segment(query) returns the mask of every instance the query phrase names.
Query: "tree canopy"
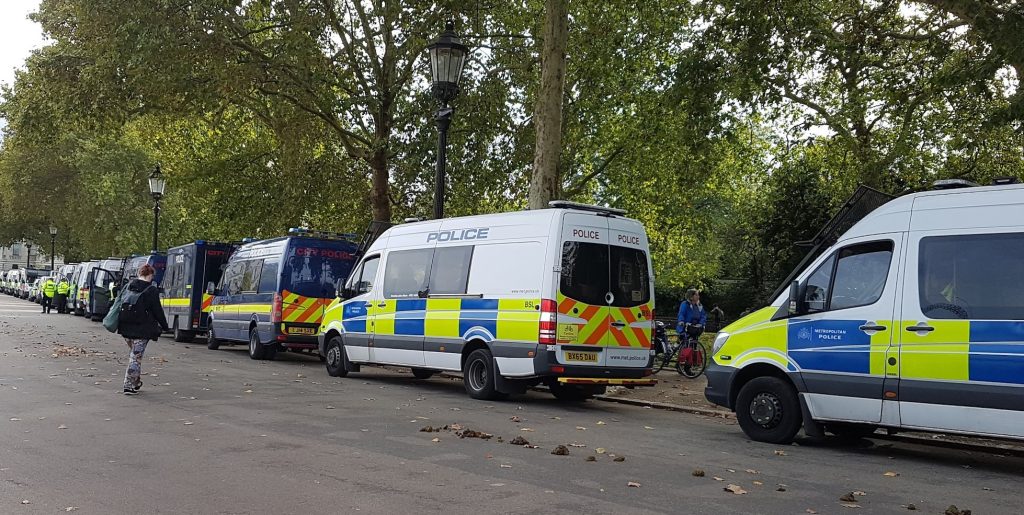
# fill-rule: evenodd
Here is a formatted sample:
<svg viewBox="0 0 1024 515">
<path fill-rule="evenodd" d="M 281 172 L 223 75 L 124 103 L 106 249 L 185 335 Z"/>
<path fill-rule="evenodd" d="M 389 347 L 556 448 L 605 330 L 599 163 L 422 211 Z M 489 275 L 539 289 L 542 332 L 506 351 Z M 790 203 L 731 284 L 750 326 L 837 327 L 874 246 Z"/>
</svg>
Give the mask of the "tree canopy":
<svg viewBox="0 0 1024 515">
<path fill-rule="evenodd" d="M 732 314 L 762 302 L 801 255 L 792 243 L 810 237 L 860 183 L 895 194 L 953 176 L 985 183 L 998 176 L 1024 176 L 1024 94 L 1019 81 L 1024 64 L 1024 6 L 1012 0 L 728 0 L 673 2 L 662 0 L 458 2 L 355 0 L 42 0 L 34 17 L 51 42 L 30 56 L 0 100 L 0 114 L 7 122 L 0 154 L 0 243 L 24 239 L 44 241 L 51 222 L 59 227 L 59 249 L 69 260 L 148 251 L 152 216 L 145 178 L 158 162 L 169 179 L 161 226 L 162 242 L 275 236 L 296 225 L 352 233 L 373 219 L 394 221 L 431 212 L 436 141 L 426 48 L 450 18 L 471 50 L 449 135 L 447 215 L 456 216 L 527 208 L 532 181 L 550 196 L 623 208 L 648 227 L 658 287 L 667 299 L 689 286 L 703 287 Z M 557 55 L 564 49 L 562 88 L 544 84 L 545 52 Z M 565 39 L 545 45 L 547 33 Z"/>
</svg>

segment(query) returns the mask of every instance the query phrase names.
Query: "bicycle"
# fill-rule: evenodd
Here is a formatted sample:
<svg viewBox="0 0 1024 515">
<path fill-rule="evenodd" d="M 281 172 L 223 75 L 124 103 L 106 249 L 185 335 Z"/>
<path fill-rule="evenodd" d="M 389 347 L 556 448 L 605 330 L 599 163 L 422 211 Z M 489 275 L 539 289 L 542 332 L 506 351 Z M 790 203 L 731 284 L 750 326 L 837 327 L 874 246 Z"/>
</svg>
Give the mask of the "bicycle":
<svg viewBox="0 0 1024 515">
<path fill-rule="evenodd" d="M 690 334 L 686 330 L 680 337 L 676 345 L 671 345 L 668 339 L 664 323 L 657 321 L 655 325 L 654 344 L 656 349 L 660 350 L 661 357 L 656 356 L 652 373 L 656 374 L 675 360 L 675 370 L 681 375 L 690 379 L 695 379 L 703 373 L 707 365 L 708 356 L 703 346 L 699 342 L 698 337 Z M 688 330 L 692 324 L 686 324 Z"/>
</svg>

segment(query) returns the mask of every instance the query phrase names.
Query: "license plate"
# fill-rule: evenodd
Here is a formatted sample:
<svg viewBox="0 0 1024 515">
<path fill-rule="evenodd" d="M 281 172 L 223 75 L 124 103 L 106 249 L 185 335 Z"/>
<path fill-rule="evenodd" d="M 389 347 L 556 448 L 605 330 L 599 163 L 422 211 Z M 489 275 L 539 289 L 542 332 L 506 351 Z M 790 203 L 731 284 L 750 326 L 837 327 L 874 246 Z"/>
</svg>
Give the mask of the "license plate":
<svg viewBox="0 0 1024 515">
<path fill-rule="evenodd" d="M 591 352 L 565 352 L 565 358 L 569 361 L 588 362 L 595 363 L 598 361 L 598 357 L 597 353 Z"/>
<path fill-rule="evenodd" d="M 289 334 L 302 335 L 312 335 L 316 334 L 316 329 L 311 327 L 292 327 L 288 329 Z"/>
</svg>

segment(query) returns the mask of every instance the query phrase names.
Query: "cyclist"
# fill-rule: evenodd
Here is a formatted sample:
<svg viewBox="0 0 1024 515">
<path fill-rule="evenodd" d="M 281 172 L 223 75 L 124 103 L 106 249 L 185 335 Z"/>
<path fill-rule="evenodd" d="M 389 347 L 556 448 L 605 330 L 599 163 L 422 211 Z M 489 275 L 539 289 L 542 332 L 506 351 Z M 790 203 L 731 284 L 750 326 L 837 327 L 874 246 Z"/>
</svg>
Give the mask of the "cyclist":
<svg viewBox="0 0 1024 515">
<path fill-rule="evenodd" d="M 706 323 L 707 315 L 700 301 L 700 294 L 698 290 L 694 289 L 689 289 L 686 293 L 686 299 L 680 306 L 677 319 L 677 331 L 681 338 L 684 338 L 684 334 L 692 338 L 697 338 L 703 333 Z"/>
</svg>

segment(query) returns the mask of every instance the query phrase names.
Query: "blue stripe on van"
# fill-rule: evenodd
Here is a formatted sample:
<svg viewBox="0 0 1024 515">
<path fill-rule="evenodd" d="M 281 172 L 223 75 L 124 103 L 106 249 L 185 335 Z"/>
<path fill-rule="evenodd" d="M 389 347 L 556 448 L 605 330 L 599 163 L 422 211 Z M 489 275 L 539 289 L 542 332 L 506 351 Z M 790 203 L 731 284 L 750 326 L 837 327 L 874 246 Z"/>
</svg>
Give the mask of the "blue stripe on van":
<svg viewBox="0 0 1024 515">
<path fill-rule="evenodd" d="M 346 332 L 353 333 L 366 333 L 366 318 L 356 320 L 344 320 L 342 324 Z"/>
<path fill-rule="evenodd" d="M 423 336 L 425 331 L 425 321 L 421 316 L 418 318 L 396 318 L 394 324 L 395 326 L 394 335 L 419 336 Z"/>
<path fill-rule="evenodd" d="M 496 299 L 462 299 L 461 304 L 461 310 L 499 310 L 499 301 Z"/>
<path fill-rule="evenodd" d="M 396 312 L 407 311 L 422 311 L 426 310 L 426 299 L 402 299 L 396 301 Z"/>
<path fill-rule="evenodd" d="M 789 355 L 801 369 L 866 374 L 870 373 L 870 337 L 858 328 L 865 323 L 861 320 L 806 320 L 794 319 L 788 323 L 788 345 Z"/>
<path fill-rule="evenodd" d="M 972 343 L 992 343 L 1015 342 L 1024 342 L 1024 322 L 998 321 L 972 321 L 970 324 L 970 330 L 969 341 Z"/>
<path fill-rule="evenodd" d="M 1024 344 L 972 344 L 970 345 L 969 364 L 969 380 L 974 381 L 1019 384 L 1024 384 Z"/>
<path fill-rule="evenodd" d="M 459 321 L 459 335 L 466 335 L 471 330 L 475 328 L 482 328 L 489 332 L 492 337 L 497 334 L 497 327 L 496 312 L 494 318 L 491 319 L 475 318 L 475 313 L 473 318 L 462 316 Z"/>
</svg>

